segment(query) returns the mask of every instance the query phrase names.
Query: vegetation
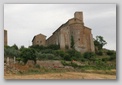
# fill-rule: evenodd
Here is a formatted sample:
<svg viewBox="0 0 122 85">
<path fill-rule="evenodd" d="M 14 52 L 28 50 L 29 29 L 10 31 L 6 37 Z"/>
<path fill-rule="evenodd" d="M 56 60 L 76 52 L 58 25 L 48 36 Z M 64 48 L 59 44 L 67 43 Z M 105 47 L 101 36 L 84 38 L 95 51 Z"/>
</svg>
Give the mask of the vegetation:
<svg viewBox="0 0 122 85">
<path fill-rule="evenodd" d="M 96 48 L 96 51 L 100 50 L 98 51 L 102 50 L 103 46 L 107 44 L 107 43 L 103 38 L 102 36 L 96 36 L 96 39 L 94 40 L 94 44 Z"/>
<path fill-rule="evenodd" d="M 35 64 L 36 62 L 36 54 L 34 53 L 36 53 L 34 49 L 30 48 L 26 48 L 21 51 L 20 56 L 23 62 L 26 64 L 28 60 L 34 60 Z"/>
<path fill-rule="evenodd" d="M 71 37 L 71 48 L 74 49 L 74 43 L 75 45 L 74 40 L 73 36 L 71 36 Z"/>
<path fill-rule="evenodd" d="M 95 42 L 94 40 L 95 47 L 97 47 L 98 48 L 96 52 L 86 52 L 82 54 L 74 49 L 74 40 L 72 35 L 71 38 L 71 47 L 72 49 L 60 50 L 60 46 L 58 45 L 41 46 L 37 45 L 26 48 L 23 46 L 22 45 L 19 49 L 15 44 L 12 46 L 5 46 L 4 51 L 5 58 L 8 57 L 12 57 L 10 58 L 16 57 L 16 60 L 24 62 L 24 64 L 26 64 L 28 60 L 33 60 L 35 63 L 35 68 L 40 68 L 40 66 L 36 65 L 36 60 L 57 60 L 61 61 L 64 66 L 71 66 L 77 69 L 85 70 L 86 69 L 90 69 L 105 70 L 116 69 L 116 51 L 104 49 L 103 48 L 104 45 L 108 43 L 102 38 L 104 37 L 100 36 L 97 36 Z M 76 61 L 80 63 L 82 64 L 80 65 L 72 61 Z"/>
</svg>

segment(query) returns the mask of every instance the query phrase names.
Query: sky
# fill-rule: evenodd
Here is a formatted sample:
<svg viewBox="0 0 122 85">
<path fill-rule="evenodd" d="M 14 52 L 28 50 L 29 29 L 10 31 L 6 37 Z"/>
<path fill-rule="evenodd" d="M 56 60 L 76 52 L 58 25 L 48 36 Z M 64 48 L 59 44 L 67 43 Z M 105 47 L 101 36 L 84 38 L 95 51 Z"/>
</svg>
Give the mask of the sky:
<svg viewBox="0 0 122 85">
<path fill-rule="evenodd" d="M 83 13 L 83 17 L 84 25 L 92 29 L 92 33 L 94 38 L 97 36 L 103 36 L 104 39 L 107 43 L 108 44 L 103 47 L 105 48 L 113 50 L 116 50 L 116 4 L 4 4 L 4 30 L 5 28 L 8 32 L 8 45 L 12 46 L 12 45 L 16 44 L 19 47 L 23 46 L 27 47 L 31 45 L 32 45 L 32 40 L 34 36 L 41 33 L 47 36 L 47 38 L 51 36 L 53 32 L 70 19 L 74 17 L 74 13 L 77 11 L 82 11 Z"/>
</svg>

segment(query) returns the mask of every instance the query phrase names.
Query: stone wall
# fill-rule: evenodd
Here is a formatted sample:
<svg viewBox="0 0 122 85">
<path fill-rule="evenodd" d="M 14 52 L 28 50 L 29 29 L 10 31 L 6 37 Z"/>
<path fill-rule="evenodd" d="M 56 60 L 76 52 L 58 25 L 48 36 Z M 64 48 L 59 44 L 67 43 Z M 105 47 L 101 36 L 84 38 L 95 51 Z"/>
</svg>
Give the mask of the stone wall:
<svg viewBox="0 0 122 85">
<path fill-rule="evenodd" d="M 34 37 L 32 41 L 32 44 L 35 45 L 41 45 L 45 46 L 46 44 L 46 36 L 41 34 L 39 34 L 35 36 Z"/>
<path fill-rule="evenodd" d="M 39 66 L 41 67 L 54 68 L 60 68 L 64 67 L 60 61 L 52 60 L 48 60 L 44 61 L 40 60 L 37 60 L 36 63 L 37 65 L 41 65 Z"/>
</svg>

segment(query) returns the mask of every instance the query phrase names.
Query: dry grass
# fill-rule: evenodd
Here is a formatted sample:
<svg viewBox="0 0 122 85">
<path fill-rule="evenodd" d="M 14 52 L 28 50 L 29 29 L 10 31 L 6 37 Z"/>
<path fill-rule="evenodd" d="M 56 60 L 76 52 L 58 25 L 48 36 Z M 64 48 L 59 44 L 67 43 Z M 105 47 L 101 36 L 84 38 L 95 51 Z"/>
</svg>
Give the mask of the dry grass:
<svg viewBox="0 0 122 85">
<path fill-rule="evenodd" d="M 5 75 L 4 78 L 7 79 L 116 79 L 116 75 L 108 75 L 104 74 L 90 73 L 75 72 L 68 72 L 64 73 L 53 73 L 41 74 L 37 74 L 33 75 L 35 74 L 31 75 L 17 75 L 13 74 Z"/>
</svg>

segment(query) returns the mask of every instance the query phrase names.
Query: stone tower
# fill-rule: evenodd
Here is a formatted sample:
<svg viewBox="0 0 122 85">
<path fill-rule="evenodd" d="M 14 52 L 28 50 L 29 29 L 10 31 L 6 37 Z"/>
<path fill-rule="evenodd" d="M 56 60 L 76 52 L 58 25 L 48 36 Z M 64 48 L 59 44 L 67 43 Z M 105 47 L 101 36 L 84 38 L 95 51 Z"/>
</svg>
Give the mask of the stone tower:
<svg viewBox="0 0 122 85">
<path fill-rule="evenodd" d="M 7 43 L 7 30 L 4 30 L 4 44 L 6 47 Z"/>
<path fill-rule="evenodd" d="M 83 23 L 83 13 L 81 12 L 75 12 L 74 14 L 74 18 L 81 20 Z"/>
</svg>

